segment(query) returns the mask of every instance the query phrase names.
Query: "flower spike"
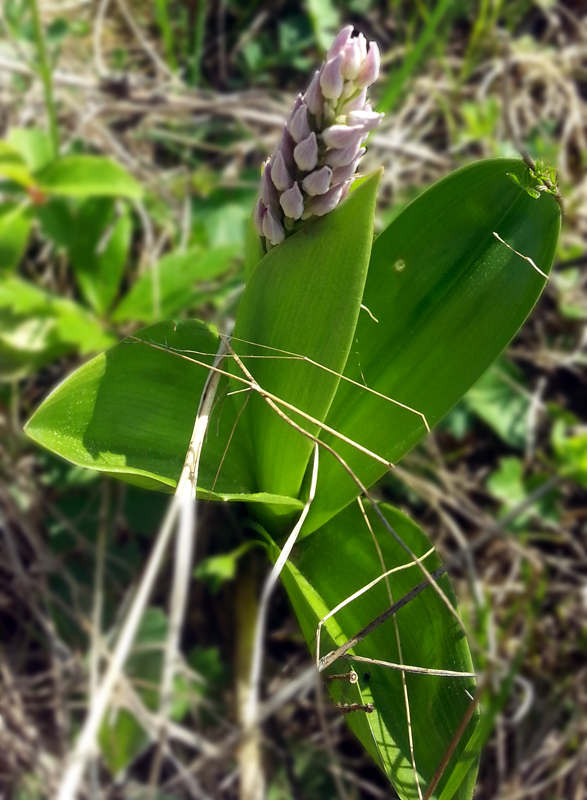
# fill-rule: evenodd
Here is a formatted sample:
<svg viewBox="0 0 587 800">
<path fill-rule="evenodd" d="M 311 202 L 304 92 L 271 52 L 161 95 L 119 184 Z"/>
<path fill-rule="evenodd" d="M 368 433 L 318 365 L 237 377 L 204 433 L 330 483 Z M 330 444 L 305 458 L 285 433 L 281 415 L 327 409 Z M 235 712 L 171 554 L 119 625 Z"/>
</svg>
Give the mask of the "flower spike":
<svg viewBox="0 0 587 800">
<path fill-rule="evenodd" d="M 363 35 L 353 36 L 353 26 L 345 26 L 335 38 L 320 69 L 316 71 L 305 94 L 296 98 L 276 149 L 264 166 L 259 197 L 253 217 L 258 233 L 272 246 L 277 245 L 302 225 L 304 220 L 329 213 L 347 196 L 361 158 L 365 152 L 363 145 L 369 134 L 379 123 L 384 114 L 375 113 L 367 102 L 367 88 L 379 77 L 380 55 L 376 42 L 368 43 Z"/>
</svg>

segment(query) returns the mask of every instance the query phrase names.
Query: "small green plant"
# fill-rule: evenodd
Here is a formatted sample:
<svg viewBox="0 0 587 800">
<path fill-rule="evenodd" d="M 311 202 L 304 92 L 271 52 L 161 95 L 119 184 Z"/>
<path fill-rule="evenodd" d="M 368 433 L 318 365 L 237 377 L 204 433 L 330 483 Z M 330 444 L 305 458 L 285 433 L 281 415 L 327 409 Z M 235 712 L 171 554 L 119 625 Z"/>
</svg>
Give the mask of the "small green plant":
<svg viewBox="0 0 587 800">
<path fill-rule="evenodd" d="M 446 570 L 424 532 L 398 509 L 377 502 L 370 490 L 456 404 L 506 347 L 535 304 L 552 264 L 560 226 L 560 208 L 548 189 L 536 204 L 527 190 L 525 163 L 514 159 L 487 160 L 462 168 L 422 193 L 374 241 L 373 231 L 379 172 L 353 184 L 366 137 L 380 119 L 366 104 L 366 90 L 378 74 L 378 48 L 346 27 L 337 37 L 305 95 L 297 99 L 280 142 L 263 171 L 260 195 L 248 228 L 245 259 L 247 280 L 232 337 L 196 320 L 158 322 L 125 339 L 81 367 L 51 393 L 25 426 L 29 437 L 73 463 L 141 486 L 209 500 L 244 502 L 275 566 L 261 602 L 256 634 L 262 642 L 264 604 L 279 573 L 319 670 L 326 678 L 347 673 L 349 680 L 328 680 L 329 690 L 363 745 L 391 780 L 402 800 L 429 798 L 469 800 L 473 794 L 479 750 L 488 733 L 488 716 L 479 720 L 473 662 Z M 25 190 L 46 193 L 55 187 L 55 170 L 65 181 L 63 160 L 27 182 L 26 164 L 9 152 Z M 79 747 L 88 749 L 101 718 L 92 711 L 92 725 L 84 727 Z M 541 166 L 531 177 L 547 189 L 553 174 Z M 504 701 L 503 690 L 488 706 L 494 716 Z M 68 773 L 65 783 L 70 791 L 76 780 Z"/>
</svg>

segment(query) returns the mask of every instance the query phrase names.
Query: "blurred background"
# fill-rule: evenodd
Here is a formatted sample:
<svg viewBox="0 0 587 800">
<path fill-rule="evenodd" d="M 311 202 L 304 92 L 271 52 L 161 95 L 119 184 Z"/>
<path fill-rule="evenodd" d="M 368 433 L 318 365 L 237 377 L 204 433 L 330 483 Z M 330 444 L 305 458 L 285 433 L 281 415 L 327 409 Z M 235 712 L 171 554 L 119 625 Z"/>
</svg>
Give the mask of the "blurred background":
<svg viewBox="0 0 587 800">
<path fill-rule="evenodd" d="M 473 159 L 515 155 L 521 146 L 544 165 L 556 167 L 566 212 L 554 272 L 531 318 L 507 351 L 435 431 L 377 486 L 378 495 L 406 511 L 427 531 L 445 560 L 481 531 L 495 534 L 452 576 L 463 613 L 484 649 L 514 666 L 512 687 L 483 753 L 476 799 L 583 800 L 587 795 L 587 334 L 587 10 L 582 0 L 357 0 L 343 1 L 130 0 L 2 0 L 0 15 L 0 168 L 15 147 L 33 170 L 50 160 L 51 130 L 62 152 L 107 155 L 126 168 L 146 190 L 142 200 L 37 196 L 4 179 L 0 193 L 0 796 L 22 800 L 50 797 L 86 709 L 88 688 L 96 662 L 89 642 L 92 627 L 100 618 L 106 655 L 169 500 L 70 466 L 35 447 L 22 433 L 22 425 L 49 391 L 76 366 L 132 331 L 158 319 L 197 317 L 229 330 L 242 292 L 245 227 L 256 195 L 261 163 L 272 151 L 295 95 L 305 88 L 338 29 L 349 22 L 382 48 L 382 75 L 371 96 L 386 118 L 370 140 L 362 171 L 385 165 L 377 218 L 379 231 L 432 182 Z M 238 797 L 238 765 L 225 743 L 235 730 L 235 666 L 240 600 L 267 570 L 266 558 L 245 527 L 246 509 L 203 503 L 180 679 L 176 685 L 174 757 L 162 768 L 160 788 L 149 788 L 169 572 L 161 579 L 101 736 L 101 752 L 88 777 L 87 796 L 110 798 Z M 393 798 L 395 793 L 328 703 L 325 716 L 335 751 L 327 749 L 313 694 L 286 703 L 264 724 L 264 767 L 270 800 L 337 798 L 336 775 L 350 798 Z M 264 692 L 276 693 L 311 662 L 284 592 L 274 598 L 266 653 Z M 48 103 L 42 79 L 43 43 L 50 69 L 54 100 Z M 34 21 L 39 9 L 43 37 Z"/>
</svg>

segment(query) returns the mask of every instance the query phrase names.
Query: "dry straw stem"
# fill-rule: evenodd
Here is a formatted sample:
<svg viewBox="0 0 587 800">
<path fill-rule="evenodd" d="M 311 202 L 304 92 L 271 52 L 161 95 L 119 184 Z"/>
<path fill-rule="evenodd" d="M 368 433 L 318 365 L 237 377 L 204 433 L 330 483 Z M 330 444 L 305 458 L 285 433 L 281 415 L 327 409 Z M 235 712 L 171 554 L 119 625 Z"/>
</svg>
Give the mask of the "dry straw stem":
<svg viewBox="0 0 587 800">
<path fill-rule="evenodd" d="M 161 721 L 161 730 L 166 730 L 170 692 L 176 665 L 178 639 L 184 615 L 191 567 L 191 555 L 195 533 L 194 504 L 199 459 L 220 375 L 211 369 L 201 396 L 193 432 L 184 465 L 176 491 L 160 530 L 144 574 L 116 644 L 111 660 L 101 683 L 97 690 L 73 752 L 70 757 L 60 784 L 57 800 L 75 800 L 88 759 L 92 757 L 96 746 L 96 738 L 103 718 L 130 651 L 156 579 L 162 566 L 178 515 L 180 516 L 177 553 L 190 558 L 188 564 L 180 562 L 175 564 L 177 583 L 172 590 L 172 603 L 161 690 L 161 712 L 166 716 Z M 219 363 L 224 356 L 225 344 L 222 340 L 214 363 Z"/>
</svg>

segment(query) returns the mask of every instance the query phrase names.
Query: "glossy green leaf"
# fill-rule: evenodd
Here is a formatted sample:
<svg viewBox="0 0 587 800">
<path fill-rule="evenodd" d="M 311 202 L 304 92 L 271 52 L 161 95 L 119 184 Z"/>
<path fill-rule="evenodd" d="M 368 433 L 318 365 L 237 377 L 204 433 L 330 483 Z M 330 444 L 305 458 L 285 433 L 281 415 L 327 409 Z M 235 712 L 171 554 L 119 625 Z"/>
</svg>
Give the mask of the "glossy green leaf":
<svg viewBox="0 0 587 800">
<path fill-rule="evenodd" d="M 432 428 L 483 374 L 520 328 L 547 282 L 530 263 L 494 237 L 494 231 L 512 247 L 548 274 L 552 264 L 560 227 L 560 208 L 552 197 L 544 194 L 536 201 L 507 177 L 510 171 L 523 176 L 526 168 L 520 160 L 498 159 L 474 163 L 449 175 L 422 194 L 375 240 L 363 301 L 370 313 L 362 312 L 356 329 L 355 342 L 344 375 L 414 410 L 407 410 L 342 381 L 325 423 L 395 464 L 427 433 L 420 411 Z M 305 533 L 315 529 L 359 494 L 358 488 L 333 457 L 326 453 L 321 463 L 317 495 L 305 527 Z M 322 438 L 340 452 L 368 487 L 383 474 L 384 467 L 327 434 Z"/>
<path fill-rule="evenodd" d="M 143 487 L 172 492 L 182 468 L 207 370 L 190 359 L 210 364 L 218 348 L 217 332 L 203 323 L 191 320 L 182 322 L 162 322 L 136 333 L 136 339 L 126 339 L 79 368 L 51 393 L 27 423 L 24 431 L 36 442 L 75 464 L 97 470 Z M 216 409 L 211 420 L 200 466 L 199 497 L 212 500 L 237 500 L 282 505 L 289 510 L 302 507 L 300 500 L 258 492 L 251 481 L 247 448 L 237 429 L 231 438 L 236 415 L 234 404 L 226 398 L 228 378 L 220 383 Z"/>
<path fill-rule="evenodd" d="M 174 253 L 164 257 L 139 278 L 115 309 L 112 315 L 113 321 L 119 322 L 131 320 L 150 322 L 162 317 L 167 318 L 172 317 L 192 303 L 196 295 L 196 284 L 213 280 L 229 269 L 237 252 L 237 248 L 233 246 L 225 246 L 206 251 L 196 248 L 184 253 Z"/>
<path fill-rule="evenodd" d="M 271 250 L 258 264 L 251 274 L 239 308 L 233 339 L 235 350 L 244 357 L 248 368 L 262 387 L 317 419 L 324 420 L 334 395 L 351 346 L 367 270 L 372 238 L 374 208 L 380 173 L 376 173 L 334 211 L 312 223 Z M 297 496 L 312 446 L 311 442 L 272 411 L 258 394 L 249 398 L 243 417 L 252 441 L 254 474 L 258 484 L 264 491 L 291 496 Z M 329 368 L 332 374 L 302 361 L 283 357 L 283 351 L 303 355 Z M 306 429 L 318 433 L 318 427 L 301 421 Z"/>
<path fill-rule="evenodd" d="M 35 172 L 46 166 L 53 159 L 53 150 L 50 138 L 46 132 L 36 128 L 14 128 L 9 131 L 7 138 L 7 143 L 20 153 L 31 172 Z"/>
<path fill-rule="evenodd" d="M 34 181 L 26 161 L 16 148 L 4 141 L 0 141 L 0 179 L 4 179 L 12 181 L 25 187 L 32 186 Z"/>
<path fill-rule="evenodd" d="M 131 240 L 132 226 L 129 214 L 126 210 L 113 220 L 113 201 L 109 198 L 91 198 L 84 203 L 75 216 L 74 233 L 69 252 L 76 279 L 85 299 L 97 313 L 104 315 L 111 305 L 116 295 L 123 276 Z"/>
<path fill-rule="evenodd" d="M 69 299 L 58 297 L 16 277 L 11 276 L 0 280 L 0 378 L 4 380 L 14 379 L 38 369 L 58 357 L 76 351 L 83 355 L 101 350 L 113 343 L 113 338 L 103 330 L 98 321 L 85 309 Z"/>
<path fill-rule="evenodd" d="M 39 189 L 48 194 L 81 198 L 90 197 L 116 197 L 139 200 L 143 193 L 140 184 L 125 170 L 121 166 L 107 158 L 85 155 L 71 155 L 55 161 L 35 175 L 35 179 Z"/>
<path fill-rule="evenodd" d="M 0 208 L 0 273 L 4 273 L 15 269 L 21 261 L 28 241 L 31 224 L 31 216 L 30 207 L 26 204 L 16 206 L 9 204 Z"/>
<path fill-rule="evenodd" d="M 381 575 L 383 571 L 375 545 L 357 504 L 353 503 L 312 536 L 298 542 L 293 559 L 285 567 L 282 578 L 311 651 L 315 653 L 315 635 L 318 621 L 343 601 Z M 333 699 L 340 703 L 373 703 L 375 710 L 369 714 L 359 711 L 346 715 L 348 723 L 367 750 L 391 780 L 402 800 L 418 798 L 410 752 L 401 672 L 381 666 L 355 661 L 351 658 L 338 661 L 326 670 L 327 674 L 342 674 L 354 668 L 360 678 L 356 685 L 341 680 L 329 684 Z M 475 690 L 474 679 L 406 673 L 416 764 L 423 794 L 440 763 L 470 703 L 470 696 Z M 396 616 L 404 664 L 426 668 L 471 673 L 473 669 L 467 642 L 458 623 L 432 588 L 428 587 L 398 611 Z M 347 641 L 391 605 L 386 583 L 383 579 L 368 591 L 336 613 L 322 627 L 321 656 Z M 351 651 L 353 655 L 396 663 L 400 661 L 394 622 L 390 617 Z M 401 512 L 389 506 L 380 506 L 386 518 L 405 543 L 421 558 L 430 550 L 431 544 L 422 530 Z M 410 557 L 385 528 L 371 508 L 368 516 L 380 547 L 386 570 L 410 563 Z M 424 579 L 417 565 L 390 574 L 389 584 L 394 603 Z M 433 796 L 437 798 L 455 768 L 477 724 L 474 719 L 466 730 Z M 476 770 L 471 770 L 455 796 L 461 800 L 468 800 L 472 795 Z M 444 575 L 438 583 L 454 606 L 456 601 L 448 578 Z M 434 550 L 424 561 L 431 572 L 441 564 Z"/>
</svg>

